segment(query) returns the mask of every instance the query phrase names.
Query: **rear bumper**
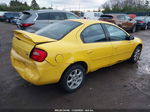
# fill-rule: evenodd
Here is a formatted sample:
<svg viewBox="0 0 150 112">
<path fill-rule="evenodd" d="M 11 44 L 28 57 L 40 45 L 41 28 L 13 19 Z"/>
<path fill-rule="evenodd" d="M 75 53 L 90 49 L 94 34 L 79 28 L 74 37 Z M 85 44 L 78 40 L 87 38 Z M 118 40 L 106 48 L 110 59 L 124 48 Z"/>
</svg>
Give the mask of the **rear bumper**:
<svg viewBox="0 0 150 112">
<path fill-rule="evenodd" d="M 11 52 L 11 61 L 12 65 L 17 71 L 23 79 L 35 85 L 43 85 L 48 84 L 55 83 L 59 82 L 60 79 L 62 74 L 65 69 L 65 67 L 63 66 L 53 66 L 49 63 L 47 61 L 41 62 L 36 62 L 31 59 L 28 59 L 24 58 L 18 54 L 17 54 L 15 50 L 12 49 Z"/>
<path fill-rule="evenodd" d="M 141 29 L 145 28 L 146 24 L 138 24 L 135 26 L 139 29 Z"/>
</svg>

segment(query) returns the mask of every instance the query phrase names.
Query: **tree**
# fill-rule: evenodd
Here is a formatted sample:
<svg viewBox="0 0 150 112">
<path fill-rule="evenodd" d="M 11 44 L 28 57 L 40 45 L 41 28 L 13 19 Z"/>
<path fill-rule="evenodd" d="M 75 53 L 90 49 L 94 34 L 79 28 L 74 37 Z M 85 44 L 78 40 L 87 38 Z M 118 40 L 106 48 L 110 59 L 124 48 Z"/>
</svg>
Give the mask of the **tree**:
<svg viewBox="0 0 150 112">
<path fill-rule="evenodd" d="M 37 4 L 36 0 L 32 0 L 31 4 L 31 8 L 34 9 L 40 9 L 39 5 Z"/>
</svg>

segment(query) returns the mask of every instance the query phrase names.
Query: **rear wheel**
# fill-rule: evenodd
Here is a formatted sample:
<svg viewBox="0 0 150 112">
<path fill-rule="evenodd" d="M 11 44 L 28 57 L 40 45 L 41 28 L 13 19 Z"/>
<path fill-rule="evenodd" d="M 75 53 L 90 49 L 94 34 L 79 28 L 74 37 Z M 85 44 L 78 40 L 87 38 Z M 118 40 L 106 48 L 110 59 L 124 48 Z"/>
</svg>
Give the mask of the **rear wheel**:
<svg viewBox="0 0 150 112">
<path fill-rule="evenodd" d="M 66 91 L 69 92 L 73 92 L 80 88 L 83 84 L 85 79 L 85 75 L 86 71 L 85 73 L 85 68 L 82 66 L 78 64 L 75 64 L 73 65 L 68 68 L 67 69 L 64 73 L 62 77 L 60 82 L 60 86 Z"/>
<path fill-rule="evenodd" d="M 137 46 L 134 51 L 130 59 L 130 60 L 132 63 L 136 63 L 139 59 L 141 54 L 142 47 L 141 46 Z"/>
<path fill-rule="evenodd" d="M 148 28 L 147 24 L 144 28 L 144 30 L 147 30 Z"/>
</svg>

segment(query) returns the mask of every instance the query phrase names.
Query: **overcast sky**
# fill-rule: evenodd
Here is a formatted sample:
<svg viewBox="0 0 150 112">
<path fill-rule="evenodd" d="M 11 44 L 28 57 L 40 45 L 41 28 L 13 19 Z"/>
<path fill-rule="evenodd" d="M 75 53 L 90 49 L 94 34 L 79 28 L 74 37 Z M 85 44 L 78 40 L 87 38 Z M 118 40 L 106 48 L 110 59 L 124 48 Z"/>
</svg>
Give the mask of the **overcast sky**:
<svg viewBox="0 0 150 112">
<path fill-rule="evenodd" d="M 53 7 L 59 9 L 78 9 L 80 8 L 82 10 L 87 9 L 85 10 L 90 9 L 98 9 L 98 7 L 99 7 L 106 1 L 108 0 L 36 0 L 37 2 L 40 6 L 41 7 L 50 7 L 52 3 L 52 5 Z M 7 4 L 11 1 L 9 0 L 0 0 L 0 3 L 7 3 Z M 32 0 L 18 0 L 24 2 L 26 1 L 29 5 L 30 4 Z"/>
</svg>

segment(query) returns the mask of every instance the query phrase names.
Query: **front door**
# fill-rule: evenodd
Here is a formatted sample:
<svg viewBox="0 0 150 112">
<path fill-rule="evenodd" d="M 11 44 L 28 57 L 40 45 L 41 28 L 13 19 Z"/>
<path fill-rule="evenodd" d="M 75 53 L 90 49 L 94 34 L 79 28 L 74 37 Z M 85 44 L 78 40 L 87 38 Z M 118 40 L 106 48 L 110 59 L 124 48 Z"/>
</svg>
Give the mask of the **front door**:
<svg viewBox="0 0 150 112">
<path fill-rule="evenodd" d="M 110 40 L 113 48 L 113 54 L 112 52 L 111 62 L 112 64 L 116 63 L 120 61 L 126 60 L 126 59 L 130 58 L 133 51 L 133 43 L 132 41 L 134 40 L 127 40 L 127 38 L 128 34 L 126 32 L 119 28 L 115 26 L 109 24 L 105 24 L 105 26 L 110 36 Z"/>
</svg>

